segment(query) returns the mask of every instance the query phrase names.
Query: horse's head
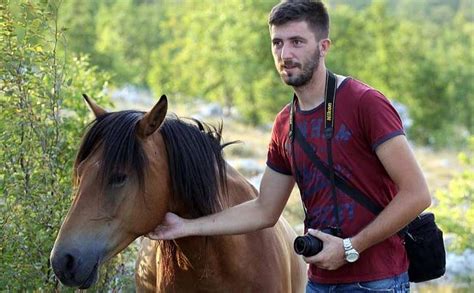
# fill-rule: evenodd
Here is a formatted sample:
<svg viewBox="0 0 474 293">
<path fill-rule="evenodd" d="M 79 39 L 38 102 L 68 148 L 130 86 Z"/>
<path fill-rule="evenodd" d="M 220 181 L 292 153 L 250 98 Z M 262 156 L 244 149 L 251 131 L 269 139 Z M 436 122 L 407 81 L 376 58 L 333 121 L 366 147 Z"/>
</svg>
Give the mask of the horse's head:
<svg viewBox="0 0 474 293">
<path fill-rule="evenodd" d="M 167 156 L 162 137 L 157 130 L 165 118 L 167 110 L 167 100 L 164 95 L 149 113 L 134 111 L 128 111 L 108 113 L 84 95 L 87 102 L 96 117 L 95 121 L 84 137 L 76 159 L 74 170 L 76 186 L 72 205 L 61 227 L 51 254 L 51 264 L 56 275 L 63 284 L 74 287 L 88 288 L 97 280 L 99 266 L 122 250 L 138 237 L 149 232 L 159 224 L 168 209 L 170 190 Z"/>
</svg>

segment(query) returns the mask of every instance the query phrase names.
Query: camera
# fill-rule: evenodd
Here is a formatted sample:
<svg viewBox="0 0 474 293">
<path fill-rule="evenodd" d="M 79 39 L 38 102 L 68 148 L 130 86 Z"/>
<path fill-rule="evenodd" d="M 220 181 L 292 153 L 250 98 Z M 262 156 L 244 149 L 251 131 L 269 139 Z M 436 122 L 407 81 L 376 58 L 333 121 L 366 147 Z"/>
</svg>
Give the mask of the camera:
<svg viewBox="0 0 474 293">
<path fill-rule="evenodd" d="M 303 256 L 308 257 L 315 255 L 320 252 L 323 248 L 323 242 L 317 238 L 307 233 L 306 235 L 297 237 L 294 242 L 294 249 L 296 253 Z M 332 227 L 322 228 L 320 231 L 334 236 L 340 236 L 339 229 Z"/>
</svg>

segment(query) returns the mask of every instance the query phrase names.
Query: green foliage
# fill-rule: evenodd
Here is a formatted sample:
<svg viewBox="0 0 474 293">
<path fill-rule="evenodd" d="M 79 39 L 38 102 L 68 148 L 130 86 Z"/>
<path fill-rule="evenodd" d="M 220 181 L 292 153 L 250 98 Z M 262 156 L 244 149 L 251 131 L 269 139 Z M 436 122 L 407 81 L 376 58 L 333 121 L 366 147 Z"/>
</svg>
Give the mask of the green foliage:
<svg viewBox="0 0 474 293">
<path fill-rule="evenodd" d="M 43 41 L 42 31 L 51 29 L 49 21 L 53 12 L 49 11 L 47 6 L 23 2 L 17 7 L 20 11 L 19 15 L 11 15 L 9 2 L 1 6 L 2 20 L 1 43 L 2 67 L 2 91 L 1 98 L 2 104 L 1 143 L 2 168 L 1 237 L 1 250 L 0 288 L 14 289 L 42 288 L 52 282 L 48 260 L 49 251 L 52 246 L 52 237 L 48 235 L 54 233 L 54 228 L 59 226 L 61 212 L 48 204 L 54 201 L 56 196 L 61 196 L 68 192 L 61 183 L 63 176 L 65 162 L 58 155 L 58 151 L 65 145 L 58 128 L 60 118 L 58 114 L 60 100 L 57 92 L 62 81 L 56 63 L 55 49 L 61 32 L 55 31 L 51 39 L 54 43 L 53 47 Z M 32 281 L 12 284 L 19 275 Z"/>
<path fill-rule="evenodd" d="M 276 112 L 290 100 L 290 91 L 282 85 L 275 71 L 271 55 L 268 28 L 265 19 L 272 6 L 271 2 L 230 0 L 211 6 L 212 1 L 197 2 L 192 0 L 169 5 L 160 26 L 163 41 L 152 55 L 152 67 L 148 79 L 148 83 L 157 95 L 165 93 L 179 102 L 189 102 L 196 98 L 220 102 L 229 111 L 231 107 L 236 107 L 244 119 L 254 124 L 270 121 Z"/>
<path fill-rule="evenodd" d="M 15 291 L 38 290 L 51 291 L 60 286 L 54 277 L 49 262 L 49 255 L 61 223 L 71 202 L 73 193 L 71 181 L 72 165 L 82 132 L 91 117 L 81 97 L 81 92 L 86 92 L 100 102 L 106 102 L 103 92 L 108 77 L 89 64 L 87 57 L 68 58 L 58 52 L 63 49 L 63 32 L 57 24 L 58 1 L 25 1 L 13 3 L 4 2 L 0 5 L 1 21 L 0 42 L 0 76 L 2 116 L 0 123 L 0 156 L 1 160 L 0 191 L 0 290 Z M 120 258 L 104 269 L 98 290 L 113 288 L 117 262 L 124 263 Z"/>
<path fill-rule="evenodd" d="M 271 122 L 276 113 L 291 99 L 291 89 L 280 81 L 273 64 L 267 24 L 267 16 L 271 7 L 279 1 L 243 0 L 218 1 L 214 0 L 197 1 L 193 0 L 174 1 L 156 0 L 147 1 L 127 0 L 90 1 L 72 0 L 65 3 L 61 21 L 68 29 L 70 51 L 89 54 L 91 63 L 112 74 L 113 81 L 119 85 L 132 84 L 152 89 L 155 95 L 168 94 L 172 103 L 188 103 L 198 100 L 216 102 L 225 107 L 225 113 L 237 112 L 244 121 L 254 124 L 263 124 Z M 328 67 L 338 73 L 352 76 L 380 90 L 389 98 L 406 104 L 414 124 L 409 133 L 411 140 L 425 145 L 444 146 L 456 146 L 474 131 L 473 82 L 474 78 L 473 31 L 473 3 L 468 0 L 436 0 L 404 1 L 392 0 L 370 1 L 327 0 L 331 17 L 331 37 L 333 45 L 327 60 Z"/>
<path fill-rule="evenodd" d="M 139 85 L 145 85 L 147 76 L 150 69 L 150 57 L 152 50 L 160 44 L 161 35 L 158 29 L 158 23 L 162 18 L 163 4 L 167 1 L 140 1 L 126 0 L 94 1 L 71 0 L 65 1 L 61 11 L 60 24 L 67 29 L 66 34 L 68 38 L 68 48 L 71 52 L 86 54 L 90 57 L 93 64 L 98 65 L 101 69 L 111 73 L 113 81 L 120 84 L 129 83 Z"/>
<path fill-rule="evenodd" d="M 465 152 L 459 153 L 459 159 L 465 169 L 450 182 L 448 190 L 437 190 L 435 196 L 437 200 L 437 204 L 433 209 L 436 214 L 438 222 L 446 233 L 452 233 L 454 236 L 454 240 L 448 248 L 453 251 L 461 252 L 467 249 L 474 249 L 474 207 L 472 204 L 474 201 L 474 135 L 469 139 L 469 149 Z"/>
<path fill-rule="evenodd" d="M 462 9 L 463 5 L 448 4 L 433 0 L 429 1 L 410 2 L 376 1 L 360 10 L 356 11 L 351 7 L 343 5 L 337 5 L 334 11 L 330 11 L 332 18 L 332 37 L 334 45 L 328 57 L 328 67 L 335 71 L 355 77 L 382 91 L 388 98 L 397 100 L 407 105 L 414 124 L 410 131 L 410 138 L 416 142 L 424 145 L 447 146 L 458 146 L 466 137 L 474 132 L 473 126 L 474 100 L 473 92 L 474 68 L 474 55 L 471 50 L 474 40 L 472 19 Z M 414 10 L 421 13 L 435 13 L 433 17 L 422 17 L 418 14 L 411 14 Z M 447 11 L 443 19 L 434 11 Z M 392 7 L 406 7 L 402 10 L 395 9 L 398 13 L 393 13 Z"/>
<path fill-rule="evenodd" d="M 68 51 L 92 56 L 92 64 L 98 64 L 102 67 L 104 67 L 106 63 L 102 61 L 107 56 L 102 56 L 96 52 L 95 47 L 98 40 L 97 33 L 97 12 L 99 9 L 101 1 L 82 1 L 71 0 L 67 1 L 62 1 L 58 18 L 59 25 L 63 28 L 67 36 L 66 41 L 66 46 Z"/>
</svg>

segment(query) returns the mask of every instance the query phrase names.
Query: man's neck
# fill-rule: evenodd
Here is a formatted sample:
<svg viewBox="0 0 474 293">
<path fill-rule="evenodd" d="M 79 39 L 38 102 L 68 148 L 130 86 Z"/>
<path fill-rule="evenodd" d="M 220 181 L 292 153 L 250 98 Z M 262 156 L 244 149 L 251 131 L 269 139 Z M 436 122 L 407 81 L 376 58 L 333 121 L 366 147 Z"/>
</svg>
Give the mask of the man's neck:
<svg viewBox="0 0 474 293">
<path fill-rule="evenodd" d="M 299 87 L 293 87 L 298 99 L 299 106 L 301 110 L 310 110 L 320 105 L 324 100 L 325 89 L 326 83 L 326 67 L 322 63 L 314 73 L 312 78 L 309 83 L 303 86 Z"/>
</svg>

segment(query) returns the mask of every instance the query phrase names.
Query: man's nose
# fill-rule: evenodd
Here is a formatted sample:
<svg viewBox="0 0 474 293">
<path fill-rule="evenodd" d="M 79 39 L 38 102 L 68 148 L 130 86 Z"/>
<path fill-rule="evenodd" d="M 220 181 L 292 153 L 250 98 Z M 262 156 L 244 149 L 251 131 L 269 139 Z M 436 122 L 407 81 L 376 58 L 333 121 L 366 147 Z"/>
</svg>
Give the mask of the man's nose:
<svg viewBox="0 0 474 293">
<path fill-rule="evenodd" d="M 285 45 L 282 46 L 280 54 L 280 58 L 283 60 L 291 60 L 292 58 L 292 51 L 290 47 L 290 46 L 285 44 Z"/>
</svg>

